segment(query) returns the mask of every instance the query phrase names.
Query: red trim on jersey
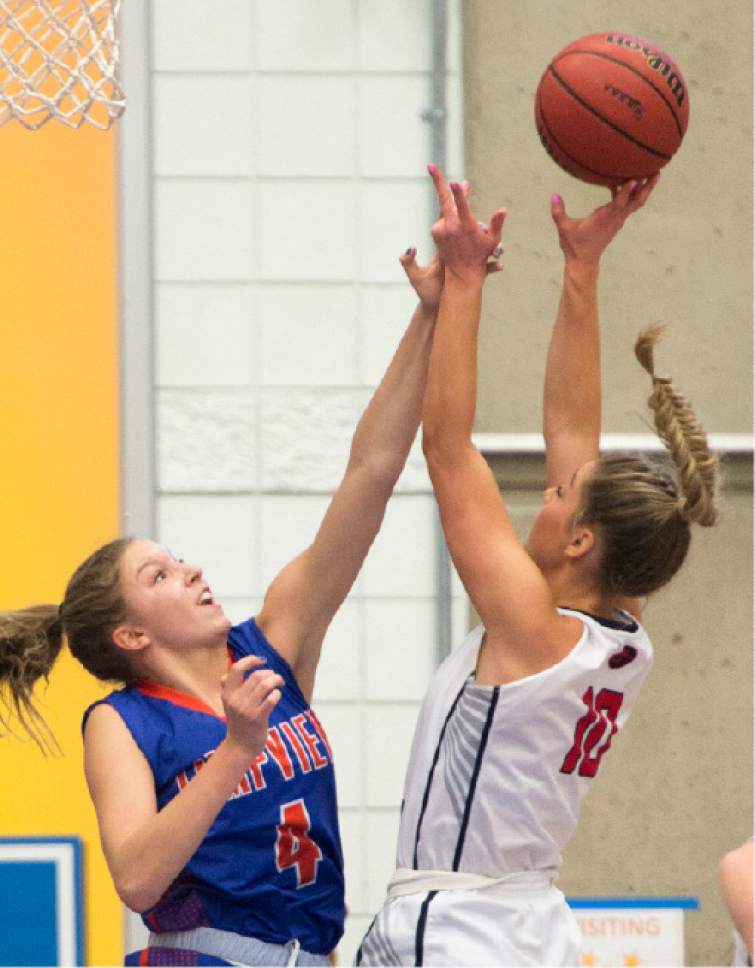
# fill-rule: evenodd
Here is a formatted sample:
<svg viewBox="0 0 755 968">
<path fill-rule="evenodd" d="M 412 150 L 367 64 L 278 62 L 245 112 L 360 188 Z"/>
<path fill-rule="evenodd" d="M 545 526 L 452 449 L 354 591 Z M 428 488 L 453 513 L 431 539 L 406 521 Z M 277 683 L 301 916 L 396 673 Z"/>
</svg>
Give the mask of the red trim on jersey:
<svg viewBox="0 0 755 968">
<path fill-rule="evenodd" d="M 225 721 L 225 717 L 221 716 L 201 700 L 196 697 L 173 688 L 147 679 L 141 679 L 135 684 L 135 688 L 143 694 L 151 697 L 165 700 L 179 706 L 210 715 Z M 228 669 L 235 663 L 230 649 L 227 649 Z"/>
<path fill-rule="evenodd" d="M 139 966 L 149 966 L 149 948 L 145 948 L 141 950 L 139 957 Z"/>
</svg>

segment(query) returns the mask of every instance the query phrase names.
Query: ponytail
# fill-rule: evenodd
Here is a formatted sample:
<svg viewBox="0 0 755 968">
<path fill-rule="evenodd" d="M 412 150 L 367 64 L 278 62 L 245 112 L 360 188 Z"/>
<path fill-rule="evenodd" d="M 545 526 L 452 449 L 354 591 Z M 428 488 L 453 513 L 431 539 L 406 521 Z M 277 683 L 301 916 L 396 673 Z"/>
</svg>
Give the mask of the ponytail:
<svg viewBox="0 0 755 968">
<path fill-rule="evenodd" d="M 656 376 L 654 366 L 654 349 L 663 334 L 663 327 L 657 325 L 648 328 L 639 335 L 635 347 L 635 356 L 653 380 L 653 390 L 648 400 L 648 405 L 653 413 L 657 433 L 669 451 L 679 473 L 682 495 L 680 499 L 680 511 L 687 520 L 707 527 L 716 523 L 718 516 L 715 504 L 718 458 L 710 452 L 705 431 L 697 419 L 688 401 L 677 389 L 670 378 Z"/>
<path fill-rule="evenodd" d="M 131 683 L 137 678 L 126 653 L 115 645 L 112 639 L 112 631 L 127 615 L 120 582 L 120 564 L 123 553 L 130 543 L 131 538 L 119 538 L 102 546 L 79 566 L 69 581 L 62 605 L 37 605 L 16 611 L 0 612 L 0 734 L 12 732 L 11 722 L 14 718 L 43 751 L 60 748 L 33 701 L 34 685 L 41 679 L 47 682 L 51 669 L 61 650 L 64 632 L 71 653 L 92 675 L 103 681 Z"/>
<path fill-rule="evenodd" d="M 0 733 L 11 732 L 11 719 L 15 718 L 29 736 L 44 751 L 58 748 L 53 735 L 37 709 L 33 697 L 34 687 L 40 679 L 48 681 L 51 669 L 61 650 L 63 637 L 62 625 L 58 606 L 45 604 L 14 611 L 0 612 Z"/>
<path fill-rule="evenodd" d="M 575 520 L 599 528 L 602 543 L 601 588 L 607 594 L 641 598 L 661 588 L 676 574 L 686 558 L 690 541 L 691 522 L 710 527 L 718 520 L 715 502 L 718 461 L 709 448 L 706 436 L 689 403 L 669 378 L 656 376 L 654 366 L 654 349 L 664 330 L 656 325 L 642 332 L 635 343 L 635 355 L 654 383 L 648 404 L 653 414 L 656 430 L 671 456 L 661 460 L 635 453 L 614 453 L 601 455 L 592 474 L 586 481 L 582 505 Z"/>
</svg>

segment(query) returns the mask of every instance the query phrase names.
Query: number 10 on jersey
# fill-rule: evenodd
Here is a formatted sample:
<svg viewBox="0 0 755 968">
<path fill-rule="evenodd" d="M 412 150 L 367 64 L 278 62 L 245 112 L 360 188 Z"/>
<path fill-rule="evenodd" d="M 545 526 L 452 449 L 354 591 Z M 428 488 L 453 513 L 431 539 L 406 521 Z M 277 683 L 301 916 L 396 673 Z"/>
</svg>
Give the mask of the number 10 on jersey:
<svg viewBox="0 0 755 968">
<path fill-rule="evenodd" d="M 579 763 L 578 776 L 594 777 L 599 767 L 602 756 L 610 747 L 612 738 L 619 728 L 616 721 L 623 699 L 623 693 L 604 688 L 594 697 L 593 688 L 589 687 L 582 697 L 582 701 L 587 705 L 587 711 L 578 721 L 575 728 L 574 742 L 564 759 L 560 772 L 571 775 Z"/>
</svg>

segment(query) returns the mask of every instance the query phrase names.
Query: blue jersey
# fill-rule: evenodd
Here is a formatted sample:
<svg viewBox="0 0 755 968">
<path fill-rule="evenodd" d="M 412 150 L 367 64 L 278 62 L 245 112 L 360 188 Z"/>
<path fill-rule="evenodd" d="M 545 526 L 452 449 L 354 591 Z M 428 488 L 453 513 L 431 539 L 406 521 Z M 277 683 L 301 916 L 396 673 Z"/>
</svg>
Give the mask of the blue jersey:
<svg viewBox="0 0 755 968">
<path fill-rule="evenodd" d="M 338 825 L 333 757 L 323 728 L 302 694 L 289 665 L 268 642 L 252 618 L 228 631 L 229 654 L 233 661 L 250 654 L 265 658 L 267 666 L 285 679 L 281 699 L 271 713 L 266 747 L 252 762 L 189 862 L 154 907 L 142 915 L 145 924 L 154 932 L 182 931 L 207 926 L 281 944 L 297 938 L 308 951 L 327 955 L 341 938 L 345 913 L 342 854 Z M 110 693 L 104 700 L 117 710 L 150 765 L 154 776 L 158 809 L 162 809 L 202 768 L 226 734 L 226 721 L 196 698 L 153 683 L 142 683 Z"/>
</svg>

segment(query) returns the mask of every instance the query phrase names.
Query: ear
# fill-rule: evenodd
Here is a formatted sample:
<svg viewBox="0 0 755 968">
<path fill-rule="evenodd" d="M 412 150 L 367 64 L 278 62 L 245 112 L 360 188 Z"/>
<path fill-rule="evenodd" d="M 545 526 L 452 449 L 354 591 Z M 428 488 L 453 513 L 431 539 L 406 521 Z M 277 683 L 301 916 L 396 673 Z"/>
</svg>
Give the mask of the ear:
<svg viewBox="0 0 755 968">
<path fill-rule="evenodd" d="M 575 559 L 581 558 L 590 552 L 596 546 L 596 537 L 594 531 L 584 525 L 578 525 L 573 528 L 571 539 L 564 552 L 566 556 Z"/>
<path fill-rule="evenodd" d="M 112 633 L 112 640 L 117 647 L 126 651 L 135 652 L 141 651 L 150 644 L 150 640 L 146 632 L 138 627 L 124 623 L 116 627 Z"/>
</svg>

